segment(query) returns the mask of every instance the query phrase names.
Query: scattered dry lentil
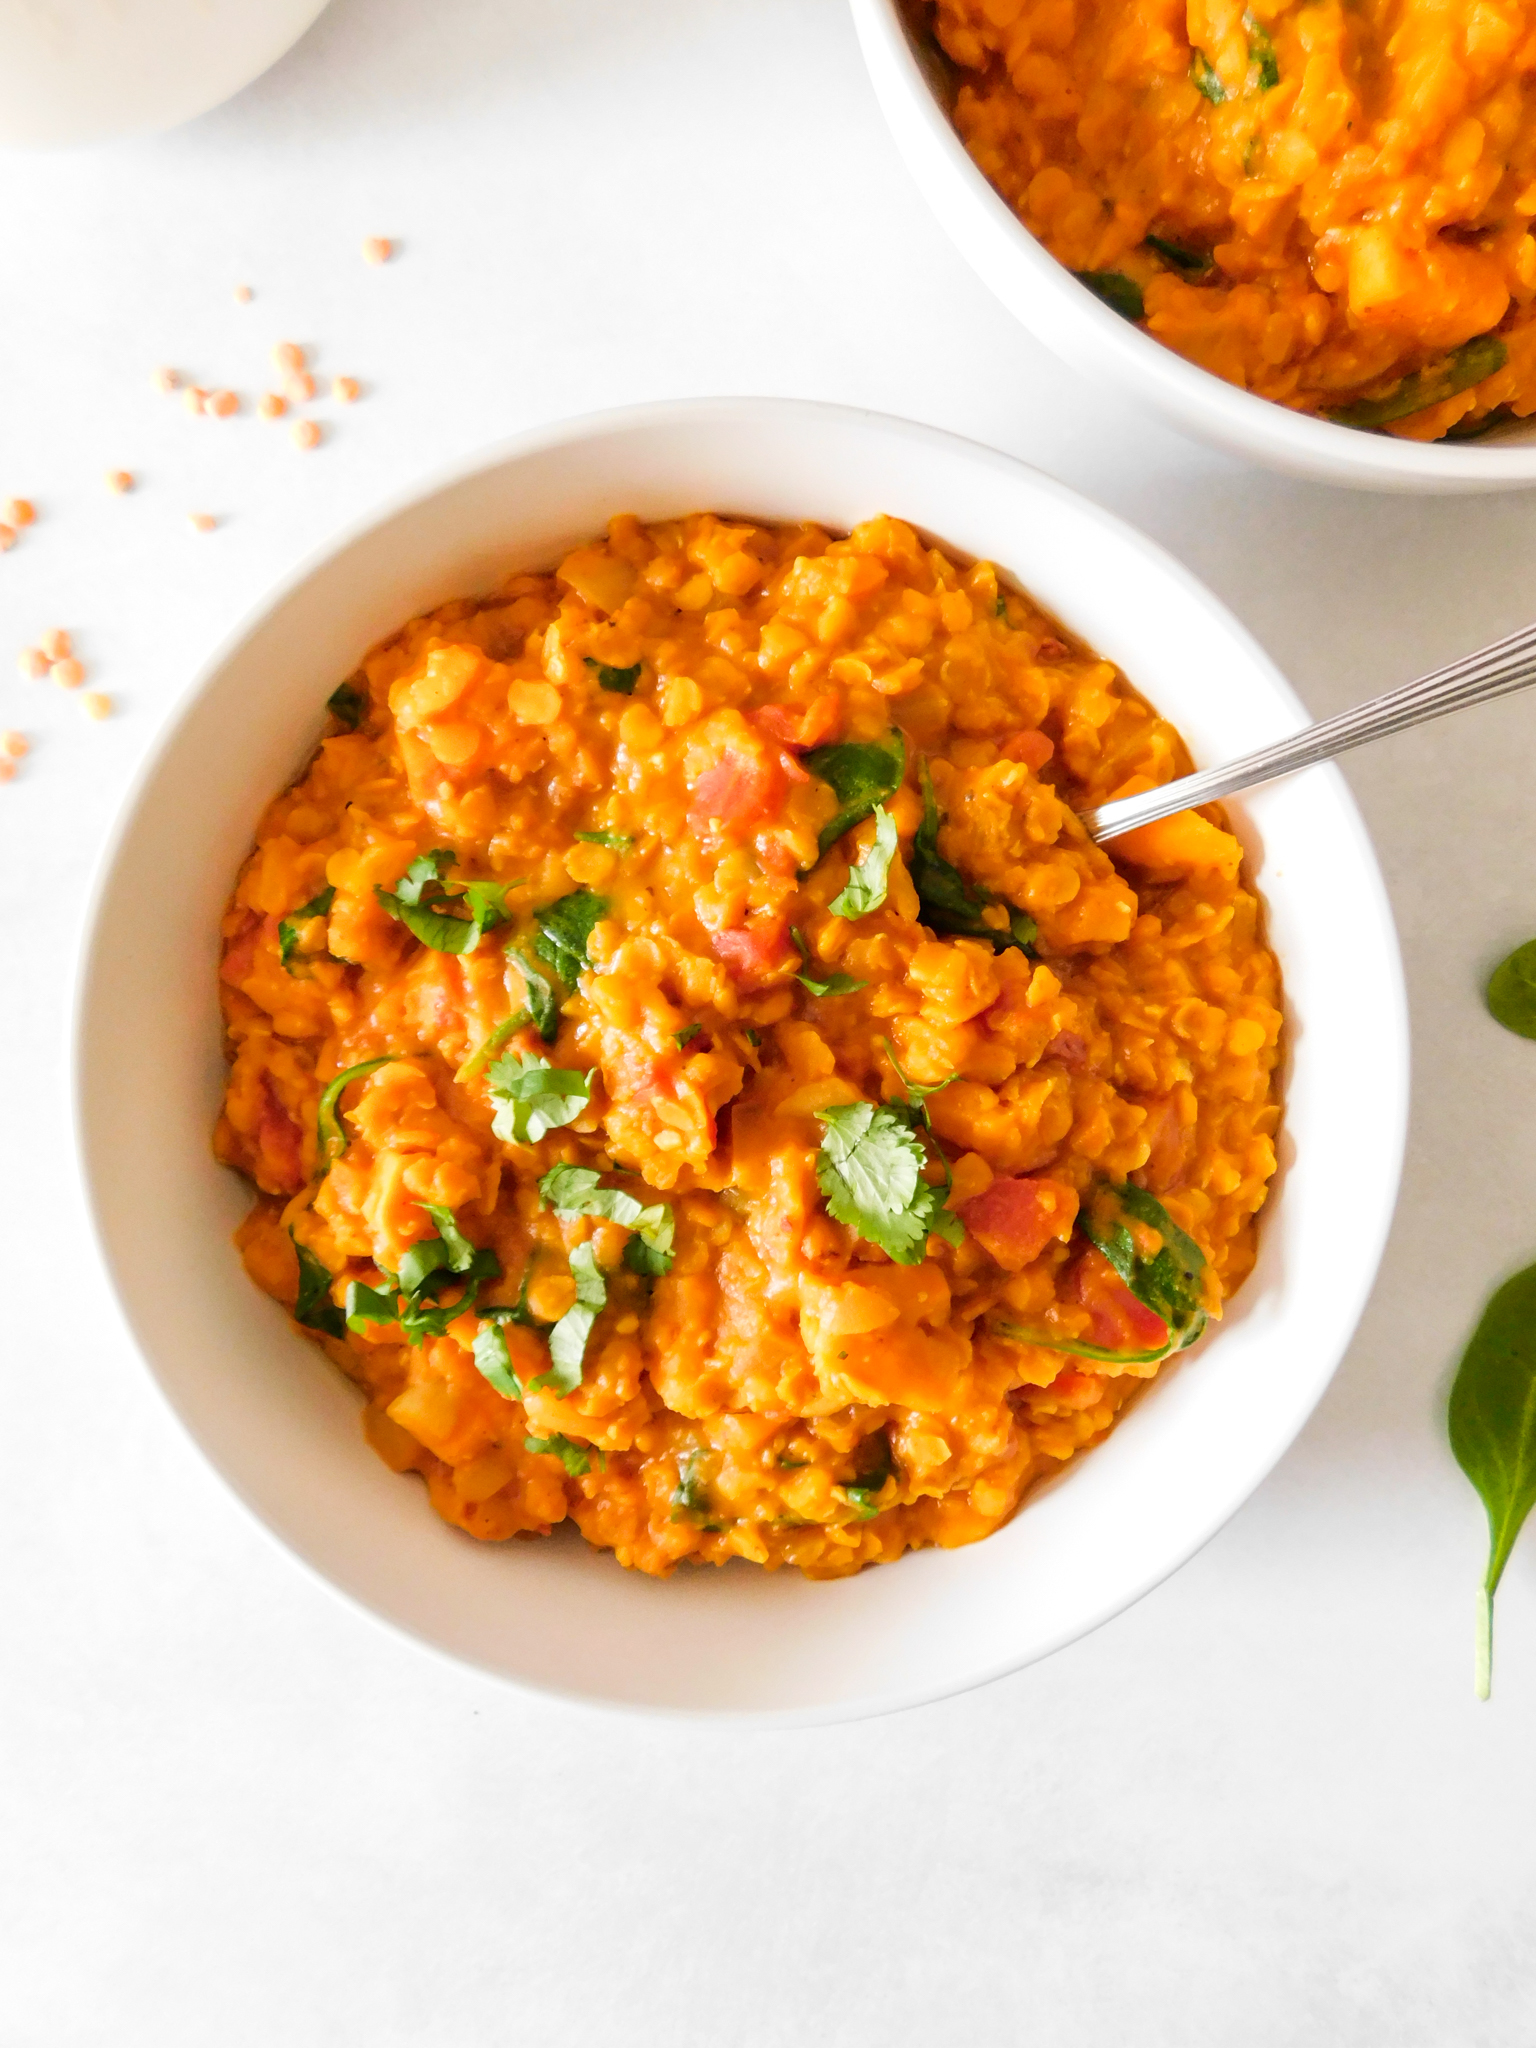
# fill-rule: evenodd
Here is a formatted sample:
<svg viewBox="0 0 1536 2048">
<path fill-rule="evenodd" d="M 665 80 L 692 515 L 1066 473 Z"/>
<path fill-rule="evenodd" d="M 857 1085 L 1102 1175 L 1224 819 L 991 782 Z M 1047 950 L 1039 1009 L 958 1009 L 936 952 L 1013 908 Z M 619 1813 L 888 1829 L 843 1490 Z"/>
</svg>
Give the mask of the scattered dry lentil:
<svg viewBox="0 0 1536 2048">
<path fill-rule="evenodd" d="M 25 647 L 18 655 L 18 669 L 22 679 L 31 681 L 40 680 L 48 673 L 49 665 L 48 657 L 38 647 Z"/>
<path fill-rule="evenodd" d="M 152 380 L 156 390 L 165 395 L 177 390 L 180 382 L 179 374 L 174 368 L 162 367 L 154 371 Z"/>
<path fill-rule="evenodd" d="M 302 370 L 305 365 L 305 352 L 302 346 L 292 342 L 281 342 L 272 347 L 271 358 L 274 366 L 280 371 L 287 373 Z"/>
<path fill-rule="evenodd" d="M 204 512 L 195 512 L 188 515 L 189 523 L 197 533 L 210 533 L 217 526 L 217 521 L 214 515 Z"/>
<path fill-rule="evenodd" d="M 238 412 L 240 404 L 238 394 L 229 389 L 221 389 L 211 394 L 206 403 L 205 409 L 208 413 L 221 418 L 228 417 Z"/>
<path fill-rule="evenodd" d="M 295 423 L 291 431 L 293 440 L 298 447 L 305 450 L 312 449 L 318 445 L 321 439 L 321 429 L 318 423 L 312 420 L 302 420 Z"/>
<path fill-rule="evenodd" d="M 72 653 L 72 639 L 67 629 L 53 628 L 44 633 L 37 644 L 43 654 L 49 662 L 56 662 L 68 658 Z"/>
<path fill-rule="evenodd" d="M 14 528 L 20 529 L 34 524 L 37 515 L 35 508 L 31 501 L 19 498 L 11 498 L 0 513 L 5 523 Z"/>
<path fill-rule="evenodd" d="M 374 264 L 382 264 L 389 261 L 394 253 L 394 244 L 386 237 L 372 236 L 365 239 L 362 250 L 365 261 Z"/>
<path fill-rule="evenodd" d="M 316 389 L 313 377 L 309 372 L 300 370 L 286 377 L 284 388 L 288 400 L 295 404 L 308 402 L 314 398 Z"/>
<path fill-rule="evenodd" d="M 112 702 L 109 696 L 100 692 L 88 692 L 80 699 L 82 707 L 90 718 L 99 721 L 109 716 L 112 709 Z"/>
<path fill-rule="evenodd" d="M 233 296 L 237 303 L 244 304 L 250 303 L 254 295 L 251 287 L 246 284 L 241 284 L 234 287 Z"/>
<path fill-rule="evenodd" d="M 361 394 L 358 379 L 350 376 L 338 376 L 333 379 L 331 390 L 333 398 L 339 402 L 350 403 L 355 402 Z"/>
<path fill-rule="evenodd" d="M 116 494 L 122 494 L 134 489 L 135 481 L 133 474 L 125 470 L 113 470 L 106 473 L 105 482 L 108 489 Z"/>
<path fill-rule="evenodd" d="M 82 662 L 72 657 L 54 661 L 50 670 L 51 680 L 61 687 L 68 689 L 78 688 L 84 681 L 86 672 Z"/>
<path fill-rule="evenodd" d="M 258 402 L 257 410 L 261 418 L 270 420 L 281 417 L 287 410 L 288 401 L 282 394 L 267 391 Z"/>
<path fill-rule="evenodd" d="M 15 759 L 26 755 L 30 747 L 30 742 L 22 732 L 14 729 L 9 729 L 0 733 L 0 754 Z"/>
<path fill-rule="evenodd" d="M 18 536 L 14 528 L 6 524 L 0 523 L 0 552 L 7 551 L 15 545 Z"/>
</svg>

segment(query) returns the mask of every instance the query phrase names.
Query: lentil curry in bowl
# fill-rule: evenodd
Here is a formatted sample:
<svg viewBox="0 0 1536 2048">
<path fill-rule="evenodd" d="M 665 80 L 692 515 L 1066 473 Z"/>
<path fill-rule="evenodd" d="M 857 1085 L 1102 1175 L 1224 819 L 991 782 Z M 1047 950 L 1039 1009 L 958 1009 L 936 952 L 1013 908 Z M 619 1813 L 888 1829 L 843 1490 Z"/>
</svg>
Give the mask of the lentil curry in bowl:
<svg viewBox="0 0 1536 2048">
<path fill-rule="evenodd" d="M 1516 0 L 1448 8 L 1427 0 L 1191 0 L 1134 8 L 1116 0 L 922 0 L 908 10 L 945 54 L 952 119 L 977 166 L 1044 247 L 1112 307 L 1181 355 L 1241 388 L 1307 414 L 1416 441 L 1469 438 L 1536 411 L 1536 18 Z"/>
<path fill-rule="evenodd" d="M 1214 807 L 1094 847 L 1073 811 L 1185 771 L 1181 739 L 1120 675 L 979 562 L 966 566 L 885 516 L 848 535 L 700 515 L 648 525 L 624 516 L 558 566 L 410 621 L 333 694 L 331 728 L 300 778 L 267 807 L 225 918 L 221 979 L 231 1068 L 216 1147 L 257 1189 L 239 1241 L 248 1269 L 365 1392 L 367 1437 L 393 1469 L 419 1473 L 439 1514 L 479 1538 L 542 1535 L 563 1520 L 643 1572 L 740 1557 L 821 1577 L 988 1535 L 1036 1482 L 1108 1432 L 1125 1401 L 1221 1309 L 1253 1265 L 1256 1220 L 1275 1168 L 1280 979 L 1237 842 Z"/>
</svg>

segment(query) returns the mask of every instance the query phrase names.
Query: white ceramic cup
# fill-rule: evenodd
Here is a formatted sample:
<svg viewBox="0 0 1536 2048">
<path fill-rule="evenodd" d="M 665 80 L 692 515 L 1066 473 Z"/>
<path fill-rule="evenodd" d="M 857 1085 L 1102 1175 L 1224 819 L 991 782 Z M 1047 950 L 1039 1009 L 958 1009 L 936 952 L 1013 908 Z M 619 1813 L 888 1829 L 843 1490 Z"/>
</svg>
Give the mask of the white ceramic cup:
<svg viewBox="0 0 1536 2048">
<path fill-rule="evenodd" d="M 976 166 L 955 130 L 899 0 L 851 0 L 858 35 L 874 90 L 908 170 L 945 231 L 1004 305 L 1041 341 L 1072 367 L 1116 388 L 1196 437 L 1268 467 L 1321 481 L 1391 492 L 1467 492 L 1517 488 L 1536 483 L 1536 420 L 1500 430 L 1485 441 L 1423 444 L 1353 429 L 1301 414 L 1240 389 L 1182 357 L 1106 306 L 1048 253 Z"/>
<path fill-rule="evenodd" d="M 93 142 L 176 126 L 217 106 L 262 74 L 293 46 L 322 12 L 328 0 L 0 0 L 0 146 L 44 147 Z"/>
<path fill-rule="evenodd" d="M 1222 1324 L 1152 1384 L 1105 1442 L 1036 1494 L 1007 1527 L 973 1547 L 924 1552 L 831 1584 L 736 1563 L 722 1571 L 685 1566 L 665 1583 L 625 1571 L 566 1526 L 548 1540 L 482 1546 L 438 1520 L 417 1481 L 392 1475 L 362 1441 L 358 1396 L 245 1275 L 229 1240 L 251 1192 L 209 1149 L 224 1077 L 216 988 L 220 915 L 264 803 L 302 768 L 320 733 L 325 698 L 371 643 L 417 612 L 522 568 L 548 567 L 620 509 L 653 519 L 704 508 L 841 529 L 886 510 L 966 556 L 988 556 L 1124 671 L 1184 732 L 1198 764 L 1233 756 L 1295 728 L 1302 707 L 1256 644 L 1186 570 L 1116 519 L 1021 463 L 936 430 L 852 410 L 775 400 L 713 400 L 648 407 L 537 431 L 456 468 L 314 558 L 240 627 L 195 682 L 127 799 L 97 881 L 77 986 L 74 1032 L 77 1138 L 100 1245 L 137 1343 L 187 1429 L 259 1520 L 327 1582 L 415 1639 L 529 1688 L 611 1705 L 784 1720 L 840 1718 L 910 1704 L 983 1682 L 1083 1635 L 1160 1581 L 1223 1524 L 1279 1458 L 1327 1386 L 1368 1294 L 1396 1197 L 1407 1096 L 1406 1013 L 1393 925 L 1372 851 L 1338 771 L 1318 768 L 1233 806 L 1287 981 L 1288 1063 L 1282 1180 L 1263 1217 L 1259 1265 Z"/>
</svg>

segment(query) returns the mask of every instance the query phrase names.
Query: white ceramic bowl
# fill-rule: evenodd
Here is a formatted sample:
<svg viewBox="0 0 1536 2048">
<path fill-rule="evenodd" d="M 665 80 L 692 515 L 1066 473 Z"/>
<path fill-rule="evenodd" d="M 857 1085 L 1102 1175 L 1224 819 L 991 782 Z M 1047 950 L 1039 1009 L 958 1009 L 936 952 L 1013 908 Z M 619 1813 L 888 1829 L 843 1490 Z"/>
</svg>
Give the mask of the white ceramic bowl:
<svg viewBox="0 0 1536 2048">
<path fill-rule="evenodd" d="M 1235 807 L 1284 968 L 1290 1012 L 1284 1187 L 1265 1215 L 1259 1266 L 1219 1331 L 1164 1375 L 1104 1443 L 987 1541 L 820 1584 L 791 1573 L 683 1568 L 667 1583 L 626 1572 L 566 1529 L 547 1541 L 484 1547 L 438 1521 L 417 1482 L 393 1476 L 362 1441 L 358 1397 L 246 1277 L 229 1241 L 249 1191 L 209 1150 L 224 1072 L 216 1000 L 219 916 L 263 803 L 301 768 L 318 736 L 325 696 L 371 643 L 410 615 L 519 567 L 546 567 L 620 508 L 653 518 L 704 508 L 847 526 L 885 509 L 965 554 L 989 556 L 1125 671 L 1183 730 L 1198 762 L 1235 755 L 1296 727 L 1301 706 L 1254 642 L 1191 576 L 1150 543 L 1060 485 L 1006 457 L 931 429 L 855 411 L 785 401 L 719 400 L 641 408 L 535 432 L 461 467 L 331 548 L 281 588 L 211 661 L 138 780 L 106 853 L 84 947 L 75 1018 L 76 1126 L 99 1240 L 133 1333 L 172 1405 L 214 1465 L 267 1528 L 333 1586 L 412 1637 L 521 1685 L 596 1702 L 775 1719 L 844 1717 L 914 1703 L 983 1682 L 1080 1637 L 1165 1577 L 1233 1513 L 1281 1455 L 1322 1394 L 1365 1303 L 1393 1208 L 1406 1114 L 1406 1021 L 1396 941 L 1374 856 L 1340 776 L 1317 769 Z"/>
<path fill-rule="evenodd" d="M 46 147 L 86 143 L 173 127 L 218 106 L 263 73 L 293 46 L 322 12 L 328 0 L 42 0 L 0 0 L 0 145 Z"/>
<path fill-rule="evenodd" d="M 1517 488 L 1536 483 L 1536 419 L 1500 431 L 1485 442 L 1421 444 L 1338 426 L 1254 396 L 1199 368 L 1105 306 L 1046 251 L 974 164 L 950 121 L 936 67 L 908 28 L 902 0 L 851 0 L 855 22 L 873 87 L 908 169 L 950 238 L 1009 310 L 1069 365 L 1117 387 L 1198 438 L 1269 467 L 1322 481 L 1384 491 L 1465 492 Z"/>
</svg>

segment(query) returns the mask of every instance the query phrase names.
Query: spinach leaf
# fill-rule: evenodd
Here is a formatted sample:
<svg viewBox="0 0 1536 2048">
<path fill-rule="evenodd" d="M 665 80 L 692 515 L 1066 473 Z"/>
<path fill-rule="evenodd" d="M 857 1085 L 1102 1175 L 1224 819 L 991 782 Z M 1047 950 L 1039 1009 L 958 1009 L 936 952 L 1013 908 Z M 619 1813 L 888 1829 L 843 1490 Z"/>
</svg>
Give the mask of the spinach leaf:
<svg viewBox="0 0 1536 2048">
<path fill-rule="evenodd" d="M 306 903 L 290 913 L 290 917 L 281 921 L 278 926 L 279 951 L 280 963 L 289 973 L 293 972 L 290 961 L 299 939 L 299 926 L 312 919 L 328 915 L 335 897 L 335 888 L 327 885 Z"/>
<path fill-rule="evenodd" d="M 1257 88 L 1261 91 L 1268 91 L 1279 84 L 1280 74 L 1277 57 L 1267 27 L 1250 12 L 1245 12 L 1243 21 L 1247 36 L 1250 65 Z"/>
<path fill-rule="evenodd" d="M 991 892 L 969 882 L 938 851 L 938 833 L 942 822 L 926 761 L 920 771 L 925 816 L 914 838 L 909 870 L 920 901 L 920 916 L 935 932 L 986 939 L 998 952 L 1014 946 L 1029 954 L 1037 939 L 1037 925 L 1028 915 L 1008 905 L 1009 923 L 1005 930 L 984 923 L 982 913 L 996 901 Z"/>
<path fill-rule="evenodd" d="M 628 695 L 632 694 L 641 674 L 642 664 L 637 662 L 628 667 L 616 667 L 606 664 L 591 656 L 585 656 L 584 661 L 586 666 L 595 671 L 600 687 L 606 691 Z"/>
<path fill-rule="evenodd" d="M 1145 318 L 1145 306 L 1141 287 L 1132 279 L 1122 273 L 1114 271 L 1072 271 L 1072 275 L 1113 311 L 1130 322 L 1139 322 Z"/>
<path fill-rule="evenodd" d="M 1214 267 L 1214 258 L 1209 250 L 1189 248 L 1170 239 L 1149 233 L 1145 238 L 1145 243 L 1173 268 L 1189 278 L 1208 275 Z"/>
<path fill-rule="evenodd" d="M 548 1387 L 562 1398 L 570 1395 L 582 1382 L 583 1363 L 586 1348 L 594 1324 L 607 1302 L 607 1284 L 590 1243 L 577 1246 L 570 1255 L 570 1269 L 576 1284 L 576 1301 L 549 1330 L 548 1345 L 552 1368 L 530 1382 L 530 1391 Z"/>
<path fill-rule="evenodd" d="M 670 1520 L 677 1521 L 687 1519 L 709 1528 L 717 1526 L 708 1520 L 711 1510 L 709 1494 L 700 1470 L 700 1452 L 693 1448 L 679 1464 L 679 1480 L 670 1497 Z"/>
<path fill-rule="evenodd" d="M 576 831 L 573 837 L 579 842 L 591 844 L 621 853 L 630 850 L 635 843 L 634 836 L 610 831 Z"/>
<path fill-rule="evenodd" d="M 866 1461 L 856 1481 L 843 1484 L 838 1489 L 854 1508 L 860 1521 L 870 1519 L 879 1512 L 878 1499 L 889 1480 L 896 1476 L 896 1469 L 888 1434 L 882 1427 L 864 1440 L 861 1450 L 870 1449 L 873 1454 Z"/>
<path fill-rule="evenodd" d="M 358 1330 L 371 1323 L 398 1323 L 408 1343 L 414 1346 L 445 1333 L 451 1323 L 473 1309 L 481 1281 L 500 1277 L 500 1262 L 493 1250 L 475 1247 L 458 1226 L 452 1210 L 442 1205 L 422 1204 L 438 1227 L 438 1235 L 414 1243 L 402 1257 L 397 1275 L 380 1268 L 387 1285 L 382 1291 L 355 1281 L 348 1286 L 346 1315 L 349 1327 Z M 456 1300 L 445 1303 L 440 1299 L 445 1290 L 462 1281 L 465 1292 Z"/>
<path fill-rule="evenodd" d="M 1494 971 L 1487 985 L 1485 999 L 1490 1015 L 1507 1030 L 1527 1038 L 1536 1038 L 1536 939 L 1514 950 Z"/>
<path fill-rule="evenodd" d="M 1186 1348 L 1201 1335 L 1208 1319 L 1200 1301 L 1200 1278 L 1207 1260 L 1197 1244 L 1173 1222 L 1163 1205 L 1148 1192 L 1128 1182 L 1098 1190 L 1079 1217 L 1079 1227 L 1109 1262 L 1134 1296 L 1167 1323 L 1174 1349 Z M 1149 1257 L 1140 1252 L 1124 1215 L 1159 1234 L 1160 1248 Z"/>
<path fill-rule="evenodd" d="M 875 837 L 859 862 L 851 867 L 847 883 L 829 905 L 831 913 L 847 920 L 857 919 L 879 909 L 886 901 L 889 867 L 899 845 L 895 820 L 883 805 L 876 805 L 873 814 L 876 826 Z"/>
<path fill-rule="evenodd" d="M 543 1175 L 537 1186 L 548 1207 L 560 1217 L 596 1216 L 614 1221 L 633 1233 L 625 1247 L 624 1262 L 630 1269 L 652 1279 L 670 1272 L 673 1263 L 674 1217 L 671 1207 L 663 1202 L 645 1206 L 624 1190 L 601 1187 L 599 1174 L 595 1169 L 561 1164 Z"/>
<path fill-rule="evenodd" d="M 327 700 L 326 708 L 341 725 L 350 730 L 355 730 L 362 720 L 368 708 L 367 692 L 348 679 L 336 688 Z"/>
<path fill-rule="evenodd" d="M 322 1174 L 346 1151 L 348 1141 L 339 1123 L 339 1103 L 342 1092 L 353 1081 L 369 1074 L 391 1061 L 397 1055 L 383 1055 L 358 1063 L 343 1070 L 330 1081 L 320 1096 L 317 1114 L 317 1167 Z"/>
<path fill-rule="evenodd" d="M 610 906 L 606 899 L 583 887 L 541 908 L 535 915 L 538 928 L 534 942 L 535 950 L 560 977 L 567 987 L 574 989 L 582 972 L 589 970 L 588 943 L 594 926 L 607 915 Z"/>
<path fill-rule="evenodd" d="M 1155 1349 L 1135 1352 L 1117 1351 L 1078 1340 L 1065 1338 L 1052 1332 L 1024 1327 L 1005 1320 L 997 1320 L 986 1323 L 988 1333 L 1006 1339 L 1089 1360 L 1122 1365 L 1162 1361 L 1177 1348 L 1173 1343 Z"/>
<path fill-rule="evenodd" d="M 389 1325 L 399 1320 L 398 1291 L 392 1286 L 379 1290 L 354 1280 L 346 1289 L 346 1321 L 349 1328 L 359 1330 L 371 1323 Z"/>
<path fill-rule="evenodd" d="M 515 962 L 523 978 L 527 1008 L 532 1020 L 546 1043 L 552 1043 L 558 1034 L 560 1006 L 551 983 L 527 958 L 522 950 L 508 945 L 508 956 Z"/>
<path fill-rule="evenodd" d="M 568 1476 L 579 1477 L 589 1472 L 592 1455 L 602 1461 L 602 1453 L 593 1451 L 590 1446 L 579 1445 L 566 1435 L 557 1433 L 545 1439 L 530 1435 L 524 1438 L 524 1449 L 537 1455 L 552 1455 L 559 1458 Z"/>
<path fill-rule="evenodd" d="M 513 1370 L 505 1337 L 498 1321 L 486 1319 L 483 1312 L 473 1340 L 473 1356 L 476 1367 L 491 1386 L 510 1400 L 521 1401 L 524 1395 L 523 1385 Z"/>
<path fill-rule="evenodd" d="M 800 971 L 795 977 L 811 994 L 819 998 L 852 993 L 867 987 L 868 983 L 838 971 L 824 978 L 818 978 Z M 802 933 L 796 928 L 791 928 L 790 936 L 801 956 L 803 962 L 810 959 L 809 949 Z"/>
<path fill-rule="evenodd" d="M 961 1220 L 943 1206 L 948 1186 L 928 1183 L 921 1173 L 927 1155 L 905 1119 L 889 1107 L 862 1102 L 831 1106 L 815 1113 L 828 1132 L 816 1160 L 817 1179 L 831 1216 L 882 1248 L 897 1263 L 915 1265 L 924 1260 L 927 1237 L 933 1233 L 954 1244 L 963 1241 Z"/>
<path fill-rule="evenodd" d="M 554 1068 L 549 1061 L 537 1055 L 526 1058 L 514 1053 L 496 1062 L 489 1070 L 490 1093 L 498 1106 L 492 1124 L 493 1134 L 506 1143 L 535 1144 L 551 1130 L 570 1125 L 588 1105 L 593 1074 Z"/>
<path fill-rule="evenodd" d="M 1197 90 L 1214 105 L 1224 104 L 1230 96 L 1221 78 L 1202 51 L 1195 47 L 1192 51 L 1189 75 Z"/>
<path fill-rule="evenodd" d="M 1327 412 L 1325 416 L 1338 424 L 1370 431 L 1429 408 L 1492 376 L 1507 361 L 1507 345 L 1493 333 L 1469 341 L 1437 363 L 1406 376 L 1386 397 L 1358 400 Z"/>
<path fill-rule="evenodd" d="M 1478 1601 L 1475 1681 L 1478 1698 L 1488 1698 L 1491 1685 L 1493 1600 L 1508 1557 L 1536 1498 L 1536 1265 L 1517 1273 L 1493 1294 L 1461 1360 L 1449 1400 L 1448 1425 L 1452 1453 L 1485 1504 L 1491 1539 L 1488 1562 Z"/>
<path fill-rule="evenodd" d="M 297 1256 L 299 1272 L 298 1288 L 293 1314 L 296 1322 L 333 1338 L 342 1339 L 346 1334 L 346 1317 L 331 1295 L 332 1273 L 312 1250 L 299 1242 L 290 1228 L 289 1234 Z"/>
<path fill-rule="evenodd" d="M 421 1204 L 438 1227 L 438 1237 L 421 1240 L 410 1247 L 401 1259 L 398 1278 L 401 1289 L 408 1294 L 417 1294 L 428 1275 L 441 1269 L 458 1275 L 471 1270 L 478 1250 L 459 1228 L 452 1210 L 445 1205 Z"/>
<path fill-rule="evenodd" d="M 886 741 L 841 743 L 814 749 L 803 756 L 803 766 L 832 787 L 840 805 L 837 813 L 819 834 L 818 853 L 823 856 L 851 827 L 859 823 L 902 785 L 906 762 L 905 738 L 899 729 L 893 728 Z"/>
</svg>

